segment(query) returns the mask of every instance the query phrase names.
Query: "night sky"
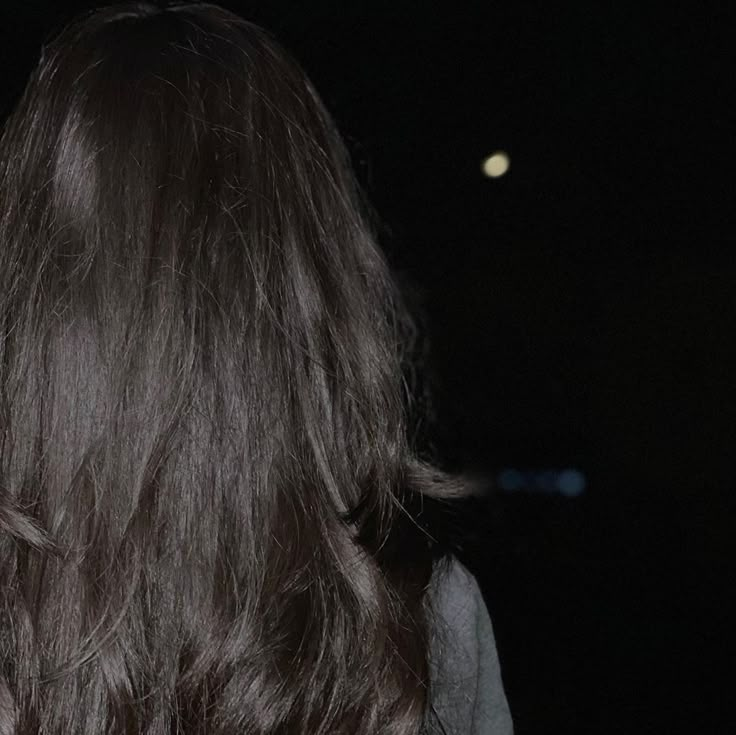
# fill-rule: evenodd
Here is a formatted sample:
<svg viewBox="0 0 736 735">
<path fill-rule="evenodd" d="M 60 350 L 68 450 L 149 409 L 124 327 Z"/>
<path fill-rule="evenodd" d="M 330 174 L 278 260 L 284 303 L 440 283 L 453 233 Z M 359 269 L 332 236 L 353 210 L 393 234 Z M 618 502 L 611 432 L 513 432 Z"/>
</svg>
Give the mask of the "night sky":
<svg viewBox="0 0 736 735">
<path fill-rule="evenodd" d="M 321 93 L 348 142 L 360 181 L 382 219 L 381 242 L 425 323 L 438 413 L 431 437 L 445 465 L 484 474 L 492 491 L 482 503 L 485 535 L 468 549 L 466 561 L 480 579 L 495 626 L 507 690 L 518 733 L 716 733 L 736 731 L 722 693 L 733 651 L 726 643 L 728 586 L 733 577 L 736 470 L 736 351 L 731 347 L 736 312 L 734 234 L 734 65 L 728 48 L 736 23 L 720 7 L 694 2 L 676 4 L 471 2 L 287 2 L 222 3 L 270 30 L 300 60 Z M 4 114 L 20 92 L 46 34 L 59 22 L 92 3 L 40 2 L 4 3 L 0 12 L 0 103 Z M 493 478 L 509 467 L 527 472 L 574 468 L 586 477 L 585 493 L 575 498 L 532 489 L 503 493 Z M 490 180 L 480 172 L 483 158 L 499 148 L 509 153 L 512 167 L 504 177 Z"/>
</svg>

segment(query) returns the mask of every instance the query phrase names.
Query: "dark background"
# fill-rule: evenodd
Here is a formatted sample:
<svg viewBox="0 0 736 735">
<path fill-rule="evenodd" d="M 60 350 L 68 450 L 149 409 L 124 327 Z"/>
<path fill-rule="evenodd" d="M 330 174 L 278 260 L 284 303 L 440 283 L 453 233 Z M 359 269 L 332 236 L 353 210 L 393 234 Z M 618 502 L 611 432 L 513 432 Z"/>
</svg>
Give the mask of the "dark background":
<svg viewBox="0 0 736 735">
<path fill-rule="evenodd" d="M 446 465 L 482 475 L 491 491 L 480 504 L 482 537 L 468 544 L 465 561 L 478 576 L 494 621 L 506 688 L 518 735 L 557 733 L 735 733 L 730 691 L 734 656 L 730 638 L 736 478 L 736 358 L 731 345 L 736 303 L 736 256 L 733 251 L 734 65 L 729 45 L 736 28 L 727 3 L 641 4 L 400 1 L 233 2 L 222 3 L 270 29 L 306 67 L 348 141 L 359 177 L 385 223 L 381 241 L 426 319 L 437 389 L 437 420 L 432 437 Z M 3 5 L 0 14 L 0 99 L 3 115 L 19 92 L 50 29 L 92 3 L 37 1 Z M 493 480 L 504 467 L 533 471 L 575 468 L 587 478 L 585 492 L 572 498 L 533 487 L 504 493 Z M 510 153 L 511 169 L 500 180 L 483 177 L 480 161 L 497 148 Z"/>
</svg>

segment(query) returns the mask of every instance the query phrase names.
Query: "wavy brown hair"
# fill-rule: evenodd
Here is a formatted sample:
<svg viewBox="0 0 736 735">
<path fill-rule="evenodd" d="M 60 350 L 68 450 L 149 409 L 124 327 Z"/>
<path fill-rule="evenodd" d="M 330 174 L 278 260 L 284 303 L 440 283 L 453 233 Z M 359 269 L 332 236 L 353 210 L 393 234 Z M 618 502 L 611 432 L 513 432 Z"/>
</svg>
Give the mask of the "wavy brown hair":
<svg viewBox="0 0 736 735">
<path fill-rule="evenodd" d="M 406 367 L 412 325 L 375 234 L 375 221 L 351 169 L 349 155 L 330 116 L 300 66 L 264 30 L 213 4 L 156 5 L 144 2 L 114 5 L 78 16 L 47 43 L 0 142 L 0 734 L 405 735 L 423 732 L 432 706 L 427 656 L 431 617 L 426 594 L 432 573 L 449 556 L 422 524 L 423 501 L 462 494 L 463 488 L 420 457 L 406 433 L 412 402 Z"/>
</svg>

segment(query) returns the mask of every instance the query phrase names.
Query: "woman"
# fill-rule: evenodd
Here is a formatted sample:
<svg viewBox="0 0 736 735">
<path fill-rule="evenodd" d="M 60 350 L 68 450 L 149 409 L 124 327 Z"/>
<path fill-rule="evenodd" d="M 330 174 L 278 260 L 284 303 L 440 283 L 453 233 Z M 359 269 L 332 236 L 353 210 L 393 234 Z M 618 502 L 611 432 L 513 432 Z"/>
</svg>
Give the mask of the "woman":
<svg viewBox="0 0 736 735">
<path fill-rule="evenodd" d="M 511 729 L 486 609 L 473 577 L 423 529 L 419 501 L 461 495 L 464 490 L 417 457 L 407 438 L 408 395 L 404 391 L 405 347 L 410 327 L 350 169 L 348 155 L 324 106 L 296 63 L 261 29 L 214 5 L 157 6 L 143 1 L 104 8 L 76 19 L 49 44 L 0 140 L 0 658 L 0 734 L 313 734 L 506 733 Z"/>
</svg>

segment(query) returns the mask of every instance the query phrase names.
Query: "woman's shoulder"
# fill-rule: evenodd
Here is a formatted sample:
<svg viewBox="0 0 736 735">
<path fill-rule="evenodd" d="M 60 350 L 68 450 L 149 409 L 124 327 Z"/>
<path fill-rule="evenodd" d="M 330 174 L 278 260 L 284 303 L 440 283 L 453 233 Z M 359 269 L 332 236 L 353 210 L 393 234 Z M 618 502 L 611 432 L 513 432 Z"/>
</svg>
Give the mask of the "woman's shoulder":
<svg viewBox="0 0 736 735">
<path fill-rule="evenodd" d="M 483 599 L 477 580 L 467 567 L 455 555 L 448 555 L 435 563 L 428 592 L 436 602 L 437 607 L 454 614 L 458 613 L 466 617 L 477 611 L 478 605 Z"/>
<path fill-rule="evenodd" d="M 492 623 L 481 591 L 474 575 L 455 557 L 448 557 L 435 566 L 428 592 L 430 631 L 430 702 L 448 735 L 510 735 L 513 731 L 512 721 L 504 690 Z M 428 733 L 442 733 L 436 725 Z"/>
</svg>

